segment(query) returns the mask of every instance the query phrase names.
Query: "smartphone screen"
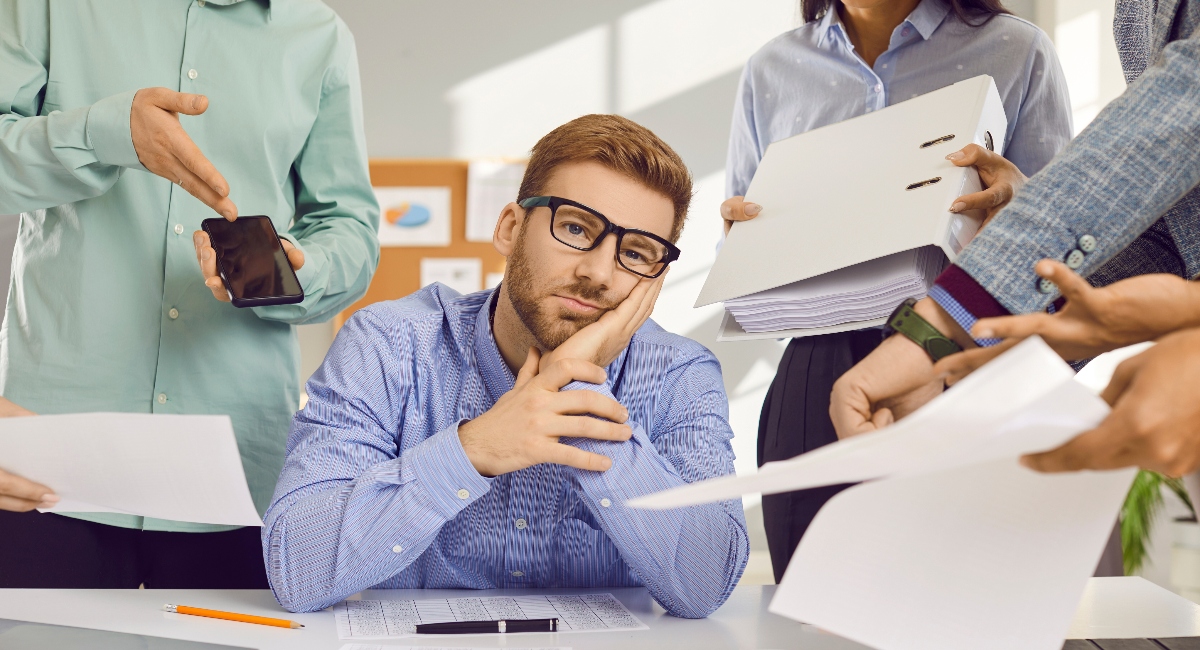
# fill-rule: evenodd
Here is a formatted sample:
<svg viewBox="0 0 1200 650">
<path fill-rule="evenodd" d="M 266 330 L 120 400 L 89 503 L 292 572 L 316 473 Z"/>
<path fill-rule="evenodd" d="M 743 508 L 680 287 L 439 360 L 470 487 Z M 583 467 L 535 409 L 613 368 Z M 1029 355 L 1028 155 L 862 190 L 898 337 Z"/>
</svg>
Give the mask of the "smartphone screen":
<svg viewBox="0 0 1200 650">
<path fill-rule="evenodd" d="M 303 298 L 302 288 L 288 260 L 271 220 L 264 216 L 245 216 L 232 222 L 219 218 L 205 219 L 203 229 L 208 233 L 217 257 L 218 267 L 236 307 L 300 302 Z"/>
</svg>

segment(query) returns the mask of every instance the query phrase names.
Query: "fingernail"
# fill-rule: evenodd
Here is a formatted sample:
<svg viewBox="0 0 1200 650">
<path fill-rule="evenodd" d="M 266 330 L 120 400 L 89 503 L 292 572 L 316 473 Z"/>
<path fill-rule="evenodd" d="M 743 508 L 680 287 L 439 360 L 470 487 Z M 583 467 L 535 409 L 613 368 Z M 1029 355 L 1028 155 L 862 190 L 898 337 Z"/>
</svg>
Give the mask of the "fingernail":
<svg viewBox="0 0 1200 650">
<path fill-rule="evenodd" d="M 210 258 L 211 254 L 210 249 L 206 248 L 202 253 L 202 260 L 207 262 Z"/>
<path fill-rule="evenodd" d="M 976 338 L 985 339 L 994 338 L 994 331 L 988 328 L 979 329 L 975 336 Z"/>
<path fill-rule="evenodd" d="M 49 493 L 42 496 L 41 501 L 43 504 L 47 504 L 51 505 L 56 504 L 60 501 L 60 497 L 52 493 Z"/>
<path fill-rule="evenodd" d="M 202 105 L 202 96 L 195 96 L 192 101 L 192 106 L 193 110 L 199 110 Z"/>
<path fill-rule="evenodd" d="M 967 207 L 965 202 L 959 201 L 953 204 L 950 208 L 951 213 L 957 213 L 963 211 Z"/>
<path fill-rule="evenodd" d="M 961 151 L 957 151 L 946 156 L 946 160 L 955 161 L 962 159 L 964 155 Z"/>
<path fill-rule="evenodd" d="M 753 216 L 758 214 L 761 210 L 761 206 L 753 203 L 747 203 L 744 207 L 744 213 L 748 216 Z"/>
<path fill-rule="evenodd" d="M 233 219 L 232 212 L 229 210 L 225 210 L 220 213 L 228 220 L 232 220 Z M 227 192 L 226 195 L 227 197 Z"/>
<path fill-rule="evenodd" d="M 721 212 L 724 217 L 727 217 L 731 216 L 732 210 L 730 206 L 726 205 L 721 205 Z"/>
</svg>

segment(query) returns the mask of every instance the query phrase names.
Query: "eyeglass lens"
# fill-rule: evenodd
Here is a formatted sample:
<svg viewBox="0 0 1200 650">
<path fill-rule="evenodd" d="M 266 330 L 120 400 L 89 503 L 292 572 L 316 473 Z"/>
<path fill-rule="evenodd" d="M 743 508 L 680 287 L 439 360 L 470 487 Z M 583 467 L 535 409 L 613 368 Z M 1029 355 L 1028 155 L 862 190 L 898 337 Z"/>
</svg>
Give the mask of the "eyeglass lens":
<svg viewBox="0 0 1200 650">
<path fill-rule="evenodd" d="M 585 250 L 592 248 L 599 238 L 605 234 L 606 225 L 603 220 L 587 211 L 568 205 L 560 205 L 556 211 L 552 223 L 552 234 L 559 241 L 576 249 Z M 626 232 L 620 240 L 617 258 L 622 266 L 635 273 L 646 276 L 654 276 L 661 270 L 669 254 L 667 248 L 660 242 L 639 233 Z"/>
</svg>

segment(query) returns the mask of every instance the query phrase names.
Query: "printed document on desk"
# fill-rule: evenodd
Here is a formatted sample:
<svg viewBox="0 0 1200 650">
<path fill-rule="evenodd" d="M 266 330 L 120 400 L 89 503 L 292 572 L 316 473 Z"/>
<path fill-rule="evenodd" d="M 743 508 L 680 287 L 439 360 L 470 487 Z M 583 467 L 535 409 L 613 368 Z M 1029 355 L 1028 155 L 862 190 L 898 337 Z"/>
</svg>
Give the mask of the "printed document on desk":
<svg viewBox="0 0 1200 650">
<path fill-rule="evenodd" d="M 1007 120 L 992 78 L 981 75 L 871 113 L 774 142 L 767 149 L 746 192 L 746 200 L 763 206 L 760 214 L 753 220 L 735 223 L 725 239 L 695 304 L 699 307 L 722 301 L 736 318 L 723 324 L 718 340 L 771 338 L 857 329 L 877 323 L 904 299 L 891 301 L 889 292 L 900 291 L 910 298 L 925 293 L 930 282 L 926 264 L 909 262 L 901 275 L 886 279 L 869 274 L 852 278 L 856 266 L 936 246 L 952 262 L 982 224 L 982 213 L 955 214 L 948 211 L 956 197 L 981 189 L 975 168 L 957 168 L 944 156 L 974 142 L 1003 153 Z M 799 310 L 801 318 L 772 323 L 752 322 L 738 313 L 738 301 L 754 301 L 778 311 Z M 772 295 L 763 293 L 797 283 L 798 295 Z M 832 301 L 854 309 L 820 309 L 820 303 Z"/>
<path fill-rule="evenodd" d="M 249 493 L 230 419 L 224 415 L 169 415 L 126 413 L 87 413 L 7 418 L 0 419 L 0 468 L 51 487 L 61 499 L 53 512 L 113 512 L 178 521 L 225 525 L 258 526 L 263 525 Z"/>
<path fill-rule="evenodd" d="M 1099 559 L 1136 469 L 1040 475 L 1019 465 L 1019 456 L 1054 448 L 1099 423 L 1110 410 L 1101 399 L 1074 379 L 1072 370 L 1039 339 L 1031 337 L 898 423 L 880 431 L 849 438 L 796 458 L 763 466 L 758 475 L 713 479 L 634 500 L 631 506 L 670 508 L 726 499 L 752 492 L 775 493 L 818 486 L 865 481 L 840 493 L 821 509 L 801 541 L 770 606 L 772 612 L 809 623 L 881 650 L 1003 650 L 1059 650 L 1085 587 Z"/>
<path fill-rule="evenodd" d="M 348 600 L 333 606 L 340 640 L 381 639 L 416 636 L 415 625 L 442 622 L 559 618 L 559 632 L 587 632 L 640 630 L 649 628 L 610 593 L 572 595 L 544 595 L 410 600 Z"/>
</svg>

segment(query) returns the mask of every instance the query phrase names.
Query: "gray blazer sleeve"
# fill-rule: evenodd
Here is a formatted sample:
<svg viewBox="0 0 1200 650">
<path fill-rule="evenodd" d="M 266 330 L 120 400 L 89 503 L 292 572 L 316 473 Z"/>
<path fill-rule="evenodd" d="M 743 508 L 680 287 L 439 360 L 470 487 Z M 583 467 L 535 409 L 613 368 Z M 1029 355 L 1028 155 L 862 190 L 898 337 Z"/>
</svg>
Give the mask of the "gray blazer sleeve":
<svg viewBox="0 0 1200 650">
<path fill-rule="evenodd" d="M 1010 205 L 964 249 L 956 264 L 1013 314 L 1044 310 L 1058 295 L 1039 292 L 1034 266 L 1039 259 L 1065 259 L 1083 235 L 1092 235 L 1098 243 L 1077 272 L 1088 277 L 1143 233 L 1200 182 L 1200 31 L 1187 39 L 1175 41 L 1165 48 L 1161 59 L 1106 108 L 1048 167 L 1031 179 Z M 1172 227 L 1172 234 L 1191 276 L 1200 271 L 1200 229 Z"/>
</svg>

